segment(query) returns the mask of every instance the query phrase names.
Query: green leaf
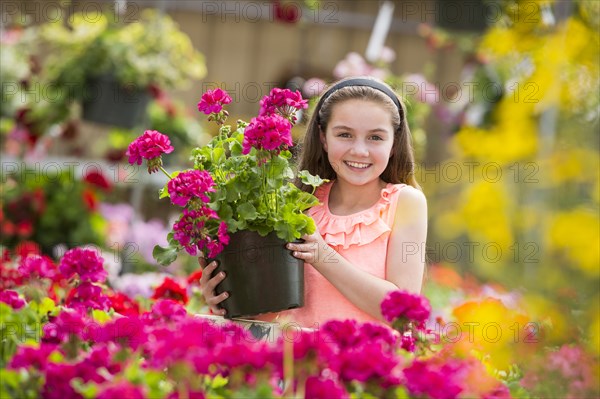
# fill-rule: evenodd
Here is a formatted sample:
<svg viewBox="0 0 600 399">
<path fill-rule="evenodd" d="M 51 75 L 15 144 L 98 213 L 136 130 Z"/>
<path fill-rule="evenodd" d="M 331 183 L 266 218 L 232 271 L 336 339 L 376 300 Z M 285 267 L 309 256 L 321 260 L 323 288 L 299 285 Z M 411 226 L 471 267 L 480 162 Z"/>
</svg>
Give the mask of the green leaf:
<svg viewBox="0 0 600 399">
<path fill-rule="evenodd" d="M 165 186 L 158 191 L 159 195 L 159 199 L 165 198 L 166 197 L 170 197 L 170 194 L 168 193 L 167 184 L 165 184 Z"/>
<path fill-rule="evenodd" d="M 111 316 L 106 312 L 98 309 L 94 309 L 92 312 L 92 316 L 93 320 L 97 321 L 101 324 L 105 324 L 107 322 L 111 320 Z"/>
<path fill-rule="evenodd" d="M 253 205 L 249 203 L 247 203 L 240 205 L 237 209 L 237 210 L 241 218 L 245 220 L 252 220 L 256 219 L 257 215 L 256 209 Z"/>
<path fill-rule="evenodd" d="M 39 304 L 36 302 L 30 302 L 29 307 L 30 305 L 30 308 L 36 311 L 39 316 L 43 316 L 47 315 L 48 312 L 52 312 L 56 307 L 56 306 L 53 300 L 45 296 Z"/>
<path fill-rule="evenodd" d="M 304 170 L 303 170 L 298 173 L 298 176 L 301 180 L 303 184 L 308 185 L 309 185 L 315 188 L 323 184 L 324 183 L 330 181 L 327 179 L 321 179 L 318 175 L 314 176 L 309 173 L 308 171 Z"/>
<path fill-rule="evenodd" d="M 222 163 L 225 159 L 225 150 L 222 148 L 213 148 L 211 154 L 211 158 L 210 158 L 213 163 L 218 164 Z"/>
<path fill-rule="evenodd" d="M 153 250 L 152 254 L 154 258 L 159 264 L 163 266 L 167 266 L 174 262 L 177 258 L 179 250 L 175 247 L 169 246 L 163 247 L 156 245 Z"/>
</svg>

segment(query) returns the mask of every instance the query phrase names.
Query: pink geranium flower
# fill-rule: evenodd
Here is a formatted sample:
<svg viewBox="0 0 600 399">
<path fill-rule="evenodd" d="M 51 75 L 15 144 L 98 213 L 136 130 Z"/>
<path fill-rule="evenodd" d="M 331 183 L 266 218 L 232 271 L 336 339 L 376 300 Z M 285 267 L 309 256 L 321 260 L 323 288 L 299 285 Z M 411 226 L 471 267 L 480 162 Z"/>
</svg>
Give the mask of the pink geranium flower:
<svg viewBox="0 0 600 399">
<path fill-rule="evenodd" d="M 218 240 L 213 240 L 205 234 L 205 226 L 210 219 L 218 219 L 217 213 L 208 207 L 203 207 L 197 210 L 184 209 L 182 216 L 173 226 L 174 238 L 189 254 L 193 256 L 197 255 L 198 250 L 208 247 L 209 253 L 209 257 L 213 257 L 222 251 L 223 247 L 229 242 L 229 236 L 227 233 L 227 225 L 223 222 L 220 223 L 218 233 Z"/>
<path fill-rule="evenodd" d="M 59 271 L 68 279 L 77 274 L 81 281 L 88 282 L 104 282 L 107 277 L 107 272 L 103 267 L 104 260 L 94 249 L 74 248 L 65 253 L 64 257 L 60 260 Z"/>
<path fill-rule="evenodd" d="M 66 306 L 79 311 L 85 312 L 90 309 L 95 309 L 107 311 L 111 308 L 111 301 L 102 291 L 102 287 L 88 282 L 83 282 L 75 288 L 70 291 L 66 300 Z"/>
<path fill-rule="evenodd" d="M 303 99 L 301 94 L 299 91 L 293 92 L 287 89 L 273 88 L 269 95 L 264 97 L 260 102 L 260 107 L 259 116 L 271 115 L 277 113 L 287 118 L 292 118 L 295 122 L 295 113 L 299 110 L 308 108 L 308 101 Z"/>
<path fill-rule="evenodd" d="M 305 398 L 310 399 L 324 399 L 337 398 L 342 399 L 347 398 L 350 396 L 339 382 L 329 379 L 325 379 L 312 376 L 306 380 Z"/>
<path fill-rule="evenodd" d="M 285 118 L 277 114 L 266 115 L 253 118 L 250 123 L 245 129 L 244 134 L 244 139 L 242 144 L 243 148 L 243 154 L 250 153 L 251 148 L 262 149 L 270 151 L 279 150 L 293 145 L 291 134 L 291 123 Z"/>
<path fill-rule="evenodd" d="M 198 104 L 198 110 L 208 115 L 221 112 L 224 104 L 228 104 L 231 103 L 232 99 L 227 92 L 219 88 L 213 90 L 209 90 L 202 95 L 201 100 Z"/>
<path fill-rule="evenodd" d="M 431 310 L 430 304 L 425 297 L 404 291 L 392 291 L 386 296 L 381 305 L 382 314 L 387 321 L 392 322 L 395 320 L 399 319 L 404 322 L 415 322 L 419 325 L 422 326 L 429 317 Z"/>
<path fill-rule="evenodd" d="M 168 154 L 174 150 L 170 143 L 170 139 L 165 135 L 157 131 L 151 130 L 146 130 L 143 135 L 139 137 L 130 144 L 127 150 L 126 154 L 129 158 L 128 160 L 130 164 L 136 164 L 141 165 L 142 159 L 146 159 L 148 162 L 148 169 L 149 173 L 155 172 L 162 165 L 161 154 Z"/>
<path fill-rule="evenodd" d="M 10 290 L 6 290 L 1 292 L 0 293 L 0 301 L 7 304 L 16 310 L 23 308 L 26 304 L 25 300 L 21 299 L 16 291 Z"/>
<path fill-rule="evenodd" d="M 97 399 L 112 399 L 116 398 L 139 399 L 145 399 L 146 397 L 143 389 L 139 386 L 137 386 L 128 381 L 121 381 L 112 383 L 108 386 L 103 386 L 98 394 Z"/>
<path fill-rule="evenodd" d="M 210 200 L 206 193 L 215 191 L 214 186 L 215 184 L 211 176 L 207 171 L 189 170 L 179 174 L 168 182 L 167 187 L 172 203 L 183 207 L 188 205 L 189 201 L 195 198 L 199 198 L 202 202 L 209 202 Z"/>
<path fill-rule="evenodd" d="M 45 278 L 53 279 L 57 275 L 57 270 L 53 263 L 47 256 L 34 255 L 30 255 L 23 259 L 18 268 L 19 273 L 26 279 Z"/>
</svg>

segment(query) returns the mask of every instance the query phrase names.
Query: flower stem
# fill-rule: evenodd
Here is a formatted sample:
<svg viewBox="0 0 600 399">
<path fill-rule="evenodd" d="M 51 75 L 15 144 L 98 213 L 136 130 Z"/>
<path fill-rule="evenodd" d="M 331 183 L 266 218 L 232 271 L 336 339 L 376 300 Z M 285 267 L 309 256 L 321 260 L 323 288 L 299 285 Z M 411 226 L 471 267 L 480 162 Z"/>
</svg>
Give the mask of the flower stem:
<svg viewBox="0 0 600 399">
<path fill-rule="evenodd" d="M 159 167 L 162 172 L 170 179 L 172 179 L 172 176 L 161 166 Z"/>
</svg>

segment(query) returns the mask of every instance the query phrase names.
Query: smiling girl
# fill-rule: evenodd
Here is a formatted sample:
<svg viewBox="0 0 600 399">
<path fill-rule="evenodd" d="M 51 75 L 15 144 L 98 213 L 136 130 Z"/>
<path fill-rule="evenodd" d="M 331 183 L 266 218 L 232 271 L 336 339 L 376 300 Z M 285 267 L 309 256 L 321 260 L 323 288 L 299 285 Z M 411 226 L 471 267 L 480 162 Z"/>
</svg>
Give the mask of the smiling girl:
<svg viewBox="0 0 600 399">
<path fill-rule="evenodd" d="M 399 98 L 384 82 L 371 78 L 349 78 L 338 82 L 328 89 L 320 100 L 310 121 L 303 145 L 299 168 L 332 181 L 320 187 L 315 194 L 320 201 L 319 205 L 310 209 L 308 213 L 315 221 L 318 230 L 313 234 L 303 237 L 305 243 L 289 243 L 288 247 L 294 256 L 305 261 L 305 307 L 279 313 L 304 327 L 315 328 L 329 319 L 354 319 L 360 321 L 383 321 L 379 305 L 388 292 L 399 289 L 420 293 L 424 270 L 427 227 L 427 206 L 425 197 L 414 179 L 414 159 L 405 109 Z M 225 314 L 216 305 L 227 297 L 214 295 L 214 288 L 225 276 L 209 277 L 217 264 L 210 263 L 204 271 L 201 286 L 206 300 L 216 314 Z M 273 319 L 273 315 L 264 315 L 263 320 Z"/>
</svg>

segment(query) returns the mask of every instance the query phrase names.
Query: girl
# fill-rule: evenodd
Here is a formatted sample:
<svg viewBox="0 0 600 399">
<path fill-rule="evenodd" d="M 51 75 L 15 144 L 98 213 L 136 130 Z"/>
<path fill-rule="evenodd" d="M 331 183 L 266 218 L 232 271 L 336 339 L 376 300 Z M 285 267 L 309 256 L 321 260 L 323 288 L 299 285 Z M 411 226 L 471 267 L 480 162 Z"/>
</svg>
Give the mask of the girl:
<svg viewBox="0 0 600 399">
<path fill-rule="evenodd" d="M 308 127 L 298 170 L 306 169 L 312 174 L 331 180 L 315 192 L 321 203 L 307 212 L 315 221 L 318 230 L 313 234 L 303 237 L 306 242 L 286 244 L 294 256 L 305 261 L 305 307 L 282 312 L 278 315 L 260 315 L 259 320 L 271 320 L 280 315 L 288 316 L 302 327 L 315 328 L 329 319 L 355 319 L 361 322 L 383 320 L 380 309 L 380 304 L 388 292 L 399 289 L 420 293 L 423 278 L 427 224 L 427 209 L 426 200 L 414 178 L 414 160 L 404 106 L 388 85 L 372 78 L 350 78 L 339 81 L 327 90 L 318 103 Z M 213 262 L 205 268 L 200 284 L 203 295 L 215 314 L 225 315 L 216 305 L 228 297 L 226 292 L 215 297 L 213 288 L 226 277 L 222 274 L 209 279 L 217 264 Z"/>
</svg>

